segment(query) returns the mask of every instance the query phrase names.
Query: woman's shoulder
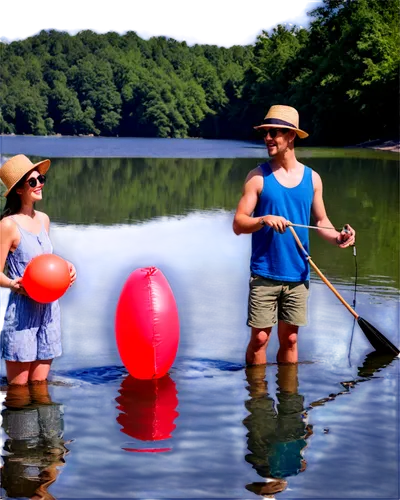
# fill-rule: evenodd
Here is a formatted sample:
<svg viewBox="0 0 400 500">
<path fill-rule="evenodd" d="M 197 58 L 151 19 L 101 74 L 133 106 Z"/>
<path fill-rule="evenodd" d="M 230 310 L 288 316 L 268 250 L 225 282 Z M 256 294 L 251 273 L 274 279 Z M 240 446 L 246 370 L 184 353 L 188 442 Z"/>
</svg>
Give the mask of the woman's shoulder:
<svg viewBox="0 0 400 500">
<path fill-rule="evenodd" d="M 7 244 L 11 244 L 19 239 L 20 235 L 19 234 L 18 226 L 11 216 L 7 215 L 0 220 L 0 225 L 1 243 Z"/>
<path fill-rule="evenodd" d="M 6 216 L 1 219 L 0 224 L 2 230 L 11 230 L 15 228 L 16 230 L 17 226 L 17 223 L 14 221 L 12 216 Z"/>
<path fill-rule="evenodd" d="M 46 213 L 36 210 L 35 209 L 36 214 L 42 222 L 47 223 L 51 222 L 50 221 L 49 217 Z"/>
</svg>

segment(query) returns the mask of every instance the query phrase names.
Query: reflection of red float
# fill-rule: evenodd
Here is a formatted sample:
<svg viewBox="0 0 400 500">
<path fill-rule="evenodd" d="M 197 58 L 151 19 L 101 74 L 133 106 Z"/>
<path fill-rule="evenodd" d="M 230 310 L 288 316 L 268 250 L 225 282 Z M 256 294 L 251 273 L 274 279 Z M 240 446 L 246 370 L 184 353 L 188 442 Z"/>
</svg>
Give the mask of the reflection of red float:
<svg viewBox="0 0 400 500">
<path fill-rule="evenodd" d="M 41 303 L 47 303 L 52 302 L 60 298 L 66 291 L 70 285 L 71 280 L 68 264 L 65 260 L 58 256 L 53 254 L 42 254 L 33 258 L 28 264 L 22 278 L 22 285 L 30 297 L 34 300 Z"/>
<path fill-rule="evenodd" d="M 129 375 L 122 382 L 120 391 L 120 395 L 116 400 L 119 404 L 118 408 L 121 412 L 117 418 L 118 423 L 122 426 L 121 431 L 133 438 L 142 441 L 158 441 L 168 439 L 172 437 L 172 433 L 176 426 L 173 421 L 179 414 L 176 410 L 178 403 L 177 392 L 175 383 L 168 374 L 159 379 L 147 380 L 138 380 Z M 123 448 L 127 451 L 142 452 L 157 452 L 170 451 L 171 448 L 153 448 L 149 449 L 131 448 Z"/>
<path fill-rule="evenodd" d="M 178 347 L 179 337 L 179 321 L 176 303 L 171 288 L 161 271 L 154 267 L 136 269 L 128 278 L 123 288 L 117 305 L 115 326 L 117 345 L 123 364 L 132 376 L 139 379 L 148 379 L 159 378 L 167 373 L 174 361 Z"/>
</svg>

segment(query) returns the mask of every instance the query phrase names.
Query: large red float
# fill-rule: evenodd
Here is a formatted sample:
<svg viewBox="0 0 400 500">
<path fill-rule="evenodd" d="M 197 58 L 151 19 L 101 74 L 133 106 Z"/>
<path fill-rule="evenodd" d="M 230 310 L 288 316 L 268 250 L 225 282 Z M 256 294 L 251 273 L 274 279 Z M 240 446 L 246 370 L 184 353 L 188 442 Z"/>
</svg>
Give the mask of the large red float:
<svg viewBox="0 0 400 500">
<path fill-rule="evenodd" d="M 117 346 L 123 363 L 130 375 L 138 379 L 150 379 L 159 378 L 166 374 L 174 362 L 178 347 L 179 339 L 179 321 L 176 303 L 171 289 L 168 282 L 161 271 L 155 267 L 136 269 L 128 278 L 123 288 L 117 305 L 115 325 Z"/>
<path fill-rule="evenodd" d="M 29 296 L 34 300 L 41 303 L 47 303 L 52 302 L 60 298 L 66 291 L 69 287 L 71 282 L 69 267 L 67 261 L 56 255 L 52 254 L 42 254 L 33 258 L 28 264 L 22 278 L 22 285 Z"/>
<path fill-rule="evenodd" d="M 159 379 L 147 380 L 139 380 L 129 375 L 123 380 L 120 390 L 120 396 L 115 399 L 119 404 L 118 408 L 121 412 L 117 418 L 118 423 L 122 426 L 122 432 L 135 439 L 142 441 L 158 441 L 170 439 L 176 426 L 174 421 L 179 414 L 176 409 L 178 404 L 177 390 L 175 383 L 167 373 L 165 376 Z M 127 451 L 136 452 L 159 452 L 170 451 L 172 448 L 123 448 Z"/>
</svg>

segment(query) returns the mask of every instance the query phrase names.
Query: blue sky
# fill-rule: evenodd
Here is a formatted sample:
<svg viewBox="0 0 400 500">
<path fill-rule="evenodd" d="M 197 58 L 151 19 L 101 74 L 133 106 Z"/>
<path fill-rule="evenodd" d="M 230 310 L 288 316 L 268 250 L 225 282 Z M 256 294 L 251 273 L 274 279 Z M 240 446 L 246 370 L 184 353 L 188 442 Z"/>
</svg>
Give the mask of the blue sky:
<svg viewBox="0 0 400 500">
<path fill-rule="evenodd" d="M 307 26 L 310 20 L 308 12 L 316 6 L 321 4 L 323 0 L 305 0 L 304 8 L 301 10 L 297 16 L 288 17 L 270 25 L 259 28 L 240 42 L 211 42 L 228 47 L 240 44 L 249 44 L 254 43 L 257 37 L 262 31 L 264 29 L 268 31 L 272 29 L 277 24 L 303 26 Z M 181 41 L 185 40 L 188 45 L 192 45 L 196 43 L 211 43 L 193 35 L 174 33 L 155 33 L 143 30 L 137 30 L 137 32 L 142 38 L 147 39 L 153 36 L 167 36 Z M 19 40 L 25 37 L 18 35 L 9 36 L 4 35 L 1 38 L 6 41 Z M 85 28 L 64 28 L 64 30 L 68 30 L 72 35 Z M 103 29 L 96 29 L 95 31 L 102 33 L 106 30 Z M 117 30 L 116 31 L 122 34 L 127 30 Z M 34 33 L 28 36 L 33 36 L 36 34 Z M 277 12 L 280 7 L 276 7 Z"/>
</svg>

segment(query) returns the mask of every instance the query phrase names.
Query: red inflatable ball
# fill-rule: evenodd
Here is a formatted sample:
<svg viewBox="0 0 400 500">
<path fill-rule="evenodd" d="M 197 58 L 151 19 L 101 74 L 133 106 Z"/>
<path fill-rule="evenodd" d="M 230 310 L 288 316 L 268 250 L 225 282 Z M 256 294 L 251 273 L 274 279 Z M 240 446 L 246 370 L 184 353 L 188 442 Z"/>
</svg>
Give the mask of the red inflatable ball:
<svg viewBox="0 0 400 500">
<path fill-rule="evenodd" d="M 33 258 L 28 264 L 22 278 L 22 284 L 28 295 L 34 300 L 41 303 L 50 303 L 60 298 L 66 291 L 70 285 L 70 274 L 68 264 L 65 260 L 58 256 L 53 254 L 43 254 Z"/>
<path fill-rule="evenodd" d="M 179 340 L 179 321 L 177 308 L 174 296 L 168 282 L 161 271 L 155 267 L 136 269 L 128 278 L 122 290 L 117 306 L 115 324 L 117 346 L 123 363 L 130 375 L 138 379 L 153 379 L 163 377 L 172 366 L 177 352 Z"/>
<path fill-rule="evenodd" d="M 129 375 L 123 380 L 120 390 L 120 396 L 116 398 L 120 412 L 117 418 L 118 423 L 123 427 L 120 431 L 137 440 L 152 442 L 170 439 L 176 426 L 174 422 L 179 414 L 176 409 L 178 405 L 177 389 L 175 383 L 167 373 L 163 378 L 148 380 L 139 380 Z M 161 452 L 170 451 L 172 448 L 158 447 L 147 448 L 139 447 L 137 448 L 124 448 L 124 450 L 132 452 Z"/>
</svg>

